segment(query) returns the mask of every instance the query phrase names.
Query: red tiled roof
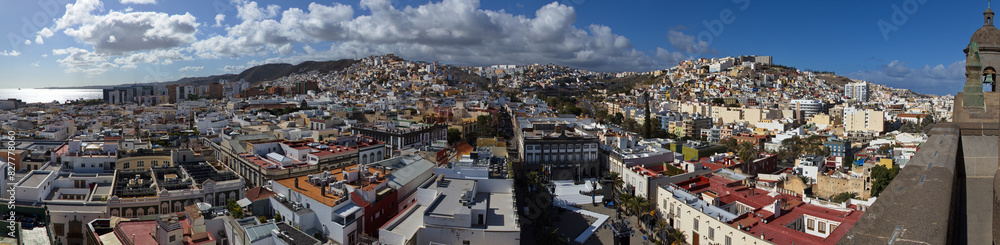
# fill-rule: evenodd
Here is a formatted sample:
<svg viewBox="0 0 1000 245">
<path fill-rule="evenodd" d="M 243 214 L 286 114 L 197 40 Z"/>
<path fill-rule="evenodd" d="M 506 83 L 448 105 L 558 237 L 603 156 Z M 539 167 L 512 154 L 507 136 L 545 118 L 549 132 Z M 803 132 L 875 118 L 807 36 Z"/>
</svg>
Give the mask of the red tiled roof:
<svg viewBox="0 0 1000 245">
<path fill-rule="evenodd" d="M 246 191 L 245 194 L 246 198 L 251 201 L 255 201 L 272 197 L 275 193 L 269 190 L 262 187 L 256 187 Z"/>
</svg>

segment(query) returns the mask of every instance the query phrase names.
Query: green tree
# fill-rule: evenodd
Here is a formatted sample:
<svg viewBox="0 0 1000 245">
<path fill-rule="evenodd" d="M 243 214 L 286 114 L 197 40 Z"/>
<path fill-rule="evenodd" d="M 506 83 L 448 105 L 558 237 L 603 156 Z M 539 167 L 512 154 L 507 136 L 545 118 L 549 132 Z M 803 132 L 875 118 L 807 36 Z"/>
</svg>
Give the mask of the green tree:
<svg viewBox="0 0 1000 245">
<path fill-rule="evenodd" d="M 283 221 L 283 216 L 282 218 L 281 214 L 276 212 L 273 218 L 274 218 L 275 222 L 278 222 Z"/>
<path fill-rule="evenodd" d="M 747 162 L 751 162 L 756 159 L 759 153 L 757 145 L 755 145 L 749 142 L 744 142 L 739 144 L 738 148 L 737 155 L 741 161 Z"/>
<path fill-rule="evenodd" d="M 227 208 L 232 216 L 237 219 L 240 219 L 244 217 L 244 213 L 242 209 L 236 202 L 231 199 L 227 199 Z"/>
<path fill-rule="evenodd" d="M 539 244 L 554 245 L 567 244 L 566 239 L 561 236 L 558 231 L 558 228 L 554 227 L 550 227 L 544 230 L 543 230 L 539 237 Z"/>
<path fill-rule="evenodd" d="M 686 234 L 684 234 L 684 232 L 680 230 L 674 229 L 668 233 L 669 236 L 672 240 L 671 244 L 674 245 L 681 245 L 685 243 L 686 241 Z"/>
<path fill-rule="evenodd" d="M 725 146 L 726 146 L 727 150 L 731 151 L 735 151 L 738 144 L 738 143 L 735 138 L 731 137 L 727 137 L 727 138 L 722 139 L 718 142 L 721 144 Z"/>
<path fill-rule="evenodd" d="M 447 132 L 447 140 L 449 145 L 453 145 L 461 141 L 462 137 L 462 132 L 459 130 L 454 128 L 450 128 Z"/>
<path fill-rule="evenodd" d="M 897 165 L 893 165 L 891 169 L 887 168 L 882 165 L 877 165 L 870 170 L 870 176 L 872 180 L 871 186 L 871 196 L 876 197 L 883 191 L 886 189 L 893 179 L 897 176 L 900 169 Z"/>
<path fill-rule="evenodd" d="M 488 115 L 481 115 L 477 117 L 477 126 L 479 131 L 479 136 L 484 137 L 492 137 L 496 136 L 496 129 L 493 124 L 493 120 L 492 116 Z"/>
<path fill-rule="evenodd" d="M 623 114 L 620 112 L 618 112 L 614 114 L 614 117 L 612 117 L 611 122 L 615 124 L 622 124 L 624 120 L 625 119 Z"/>
<path fill-rule="evenodd" d="M 301 109 L 309 108 L 308 107 L 308 105 L 305 99 L 304 99 L 300 102 L 299 107 Z"/>
<path fill-rule="evenodd" d="M 831 200 L 833 202 L 838 203 L 842 203 L 852 198 L 856 198 L 857 197 L 857 193 L 851 192 L 843 192 L 834 196 Z"/>
<path fill-rule="evenodd" d="M 267 217 L 265 216 L 259 216 L 258 218 L 260 223 L 267 223 Z"/>
<path fill-rule="evenodd" d="M 714 98 L 711 103 L 717 106 L 720 106 L 725 104 L 725 100 L 722 98 Z"/>
</svg>

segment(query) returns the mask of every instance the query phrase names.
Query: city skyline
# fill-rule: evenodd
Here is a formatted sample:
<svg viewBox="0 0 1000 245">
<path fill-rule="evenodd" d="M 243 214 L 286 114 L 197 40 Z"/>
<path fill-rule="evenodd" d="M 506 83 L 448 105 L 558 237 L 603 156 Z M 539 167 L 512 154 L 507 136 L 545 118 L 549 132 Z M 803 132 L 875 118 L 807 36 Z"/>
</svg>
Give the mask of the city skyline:
<svg viewBox="0 0 1000 245">
<path fill-rule="evenodd" d="M 172 2 L 141 0 L 105 1 L 92 0 L 12 2 L 2 11 L 7 42 L 0 43 L 0 64 L 7 77 L 0 81 L 0 87 L 88 86 L 169 81 L 181 78 L 237 72 L 257 64 L 314 60 L 354 59 L 392 52 L 406 59 L 431 61 L 437 60 L 444 64 L 474 65 L 551 63 L 575 68 L 607 72 L 658 70 L 668 68 L 680 61 L 691 58 L 754 55 L 772 55 L 778 64 L 819 71 L 832 71 L 848 77 L 929 94 L 954 94 L 961 86 L 964 75 L 964 61 L 958 49 L 932 48 L 962 46 L 969 41 L 964 38 L 982 24 L 982 12 L 987 5 L 954 6 L 943 2 L 907 1 L 860 3 L 780 3 L 736 0 L 716 3 L 708 7 L 703 3 L 648 1 L 626 6 L 610 2 L 575 0 L 548 2 L 483 2 L 472 0 L 455 0 L 424 2 L 410 0 L 313 2 L 242 1 Z"/>
</svg>

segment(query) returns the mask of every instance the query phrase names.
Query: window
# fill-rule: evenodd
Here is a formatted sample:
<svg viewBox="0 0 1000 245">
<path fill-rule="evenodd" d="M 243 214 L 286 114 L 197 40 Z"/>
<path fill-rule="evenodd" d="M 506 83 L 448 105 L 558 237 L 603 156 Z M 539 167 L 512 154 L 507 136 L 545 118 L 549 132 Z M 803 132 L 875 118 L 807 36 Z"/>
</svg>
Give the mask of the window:
<svg viewBox="0 0 1000 245">
<path fill-rule="evenodd" d="M 143 168 L 144 166 L 144 161 L 137 161 L 137 163 L 136 167 L 139 168 Z"/>
<path fill-rule="evenodd" d="M 815 230 L 814 225 L 815 221 L 812 219 L 808 219 L 807 224 L 807 229 L 810 230 Z"/>
<path fill-rule="evenodd" d="M 725 236 L 725 243 L 723 244 L 727 245 L 731 245 L 731 237 L 729 236 Z"/>
<path fill-rule="evenodd" d="M 469 240 L 464 240 L 463 243 L 463 245 L 470 245 L 471 244 Z"/>
<path fill-rule="evenodd" d="M 151 163 L 151 167 L 157 167 L 158 161 L 154 160 L 152 160 Z"/>
<path fill-rule="evenodd" d="M 818 231 L 825 234 L 826 233 L 827 223 L 825 222 L 819 222 L 819 227 L 818 225 L 819 230 Z"/>
<path fill-rule="evenodd" d="M 56 236 L 62 236 L 64 233 L 64 224 L 53 224 L 54 229 Z"/>
<path fill-rule="evenodd" d="M 123 162 L 123 168 L 125 169 L 129 169 L 130 165 L 129 162 L 125 162 L 124 164 Z"/>
<path fill-rule="evenodd" d="M 714 240 L 714 230 L 716 229 L 709 227 L 708 238 L 708 239 L 713 240 Z"/>
<path fill-rule="evenodd" d="M 169 241 L 171 242 L 174 242 L 176 238 L 174 235 L 172 235 L 169 237 Z"/>
<path fill-rule="evenodd" d="M 838 226 L 834 224 L 830 224 L 830 231 L 831 233 L 836 230 L 836 229 Z"/>
<path fill-rule="evenodd" d="M 699 223 L 697 218 L 694 218 L 693 221 L 693 229 L 695 232 L 699 231 Z"/>
</svg>

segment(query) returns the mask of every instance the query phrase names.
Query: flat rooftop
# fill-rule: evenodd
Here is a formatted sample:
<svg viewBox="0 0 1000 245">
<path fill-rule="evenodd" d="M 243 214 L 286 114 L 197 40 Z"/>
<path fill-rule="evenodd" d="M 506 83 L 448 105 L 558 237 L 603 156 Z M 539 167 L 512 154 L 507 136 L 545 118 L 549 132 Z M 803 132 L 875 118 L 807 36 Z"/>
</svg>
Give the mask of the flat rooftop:
<svg viewBox="0 0 1000 245">
<path fill-rule="evenodd" d="M 50 175 L 55 173 L 48 171 L 31 171 L 29 175 L 25 177 L 19 186 L 28 187 L 39 187 L 46 178 Z"/>
<path fill-rule="evenodd" d="M 401 219 L 403 220 L 395 224 L 395 226 L 389 227 L 386 229 L 394 233 L 404 235 L 404 237 L 413 237 L 418 229 L 424 224 L 423 217 L 422 213 L 425 213 L 427 206 L 420 205 L 416 205 L 413 211 Z"/>
<path fill-rule="evenodd" d="M 487 229 L 508 230 L 518 230 L 519 226 L 516 221 L 515 216 L 513 196 L 512 194 L 502 193 L 491 193 L 489 196 L 489 202 L 487 216 Z"/>
<path fill-rule="evenodd" d="M 475 180 L 445 178 L 432 184 L 431 184 L 428 189 L 437 189 L 440 193 L 440 197 L 428 207 L 427 214 L 432 215 L 453 216 L 458 208 L 461 204 L 460 201 L 462 194 L 467 191 L 471 191 L 475 188 L 476 182 Z"/>
</svg>

